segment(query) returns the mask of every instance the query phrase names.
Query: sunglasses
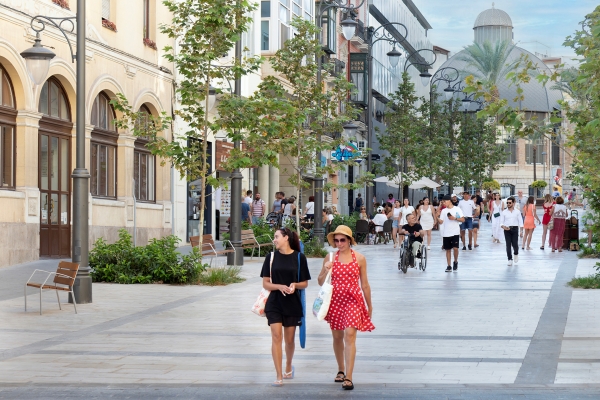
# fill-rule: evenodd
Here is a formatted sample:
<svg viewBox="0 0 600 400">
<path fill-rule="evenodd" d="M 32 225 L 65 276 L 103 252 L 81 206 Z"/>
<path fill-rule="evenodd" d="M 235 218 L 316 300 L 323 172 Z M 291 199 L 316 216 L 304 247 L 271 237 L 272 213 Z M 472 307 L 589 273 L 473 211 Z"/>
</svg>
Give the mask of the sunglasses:
<svg viewBox="0 0 600 400">
<path fill-rule="evenodd" d="M 513 202 L 509 201 L 506 203 L 509 205 L 513 204 Z"/>
<path fill-rule="evenodd" d="M 334 243 L 344 243 L 348 240 L 345 238 L 341 238 L 343 239 L 334 239 Z"/>
</svg>

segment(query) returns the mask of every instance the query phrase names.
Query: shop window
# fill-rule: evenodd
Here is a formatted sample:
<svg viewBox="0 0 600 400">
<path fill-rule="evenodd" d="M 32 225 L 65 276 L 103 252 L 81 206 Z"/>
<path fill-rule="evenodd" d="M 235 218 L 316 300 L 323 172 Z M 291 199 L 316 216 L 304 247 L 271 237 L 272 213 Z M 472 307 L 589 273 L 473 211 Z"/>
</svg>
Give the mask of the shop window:
<svg viewBox="0 0 600 400">
<path fill-rule="evenodd" d="M 134 192 L 137 200 L 151 202 L 155 202 L 155 158 L 146 147 L 148 141 L 148 137 L 138 137 L 135 142 L 134 161 L 134 174 L 133 178 L 135 182 Z M 146 105 L 142 105 L 139 110 L 141 116 L 137 123 L 140 124 L 140 130 L 152 123 L 150 110 Z"/>
<path fill-rule="evenodd" d="M 14 93 L 10 77 L 0 64 L 0 188 L 15 188 L 15 158 L 16 154 L 15 138 L 16 114 Z"/>
<path fill-rule="evenodd" d="M 92 196 L 103 197 L 116 198 L 117 192 L 117 146 L 118 134 L 117 129 L 114 123 L 115 117 L 115 113 L 108 96 L 104 93 L 100 93 L 94 101 L 92 108 L 91 122 L 94 126 L 91 136 L 90 167 L 91 180 L 90 181 L 90 191 Z"/>
</svg>

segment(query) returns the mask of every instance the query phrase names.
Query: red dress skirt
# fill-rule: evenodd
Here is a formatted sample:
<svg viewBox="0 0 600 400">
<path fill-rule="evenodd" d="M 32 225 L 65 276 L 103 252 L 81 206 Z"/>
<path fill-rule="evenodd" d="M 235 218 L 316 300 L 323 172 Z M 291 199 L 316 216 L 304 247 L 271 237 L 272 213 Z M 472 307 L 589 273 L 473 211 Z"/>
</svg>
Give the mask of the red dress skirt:
<svg viewBox="0 0 600 400">
<path fill-rule="evenodd" d="M 348 327 L 354 327 L 361 331 L 371 331 L 375 329 L 369 316 L 362 291 L 359 285 L 360 271 L 360 267 L 356 260 L 355 253 L 351 250 L 352 258 L 352 262 L 348 264 L 343 264 L 339 262 L 339 250 L 336 254 L 332 268 L 331 282 L 333 286 L 333 290 L 331 302 L 329 310 L 325 320 L 329 323 L 332 330 L 344 330 Z"/>
<path fill-rule="evenodd" d="M 542 223 L 544 225 L 548 225 L 548 224 L 550 221 L 552 216 L 551 214 L 552 206 L 548 207 L 543 206 L 544 212 Z"/>
</svg>

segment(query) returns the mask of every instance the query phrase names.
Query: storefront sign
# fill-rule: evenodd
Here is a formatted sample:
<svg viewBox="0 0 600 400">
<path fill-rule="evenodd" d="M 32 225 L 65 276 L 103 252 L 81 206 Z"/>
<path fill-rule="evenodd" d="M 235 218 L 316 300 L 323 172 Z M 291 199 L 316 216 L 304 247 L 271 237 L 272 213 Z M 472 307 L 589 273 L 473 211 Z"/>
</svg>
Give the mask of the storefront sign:
<svg viewBox="0 0 600 400">
<path fill-rule="evenodd" d="M 361 162 L 362 152 L 358 150 L 358 146 L 356 142 L 350 142 L 343 146 L 339 146 L 336 150 L 331 153 L 331 157 L 332 161 L 346 161 L 352 159 L 357 162 Z"/>
<path fill-rule="evenodd" d="M 222 166 L 227 160 L 231 151 L 234 147 L 233 143 L 217 140 L 215 142 L 216 153 L 215 166 L 216 171 L 226 171 Z"/>
</svg>

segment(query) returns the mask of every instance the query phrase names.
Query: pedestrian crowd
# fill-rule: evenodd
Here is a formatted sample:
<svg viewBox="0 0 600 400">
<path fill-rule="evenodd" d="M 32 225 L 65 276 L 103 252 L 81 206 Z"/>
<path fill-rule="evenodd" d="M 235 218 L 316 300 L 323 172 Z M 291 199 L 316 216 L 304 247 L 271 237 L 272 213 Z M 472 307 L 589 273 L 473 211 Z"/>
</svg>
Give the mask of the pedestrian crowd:
<svg viewBox="0 0 600 400">
<path fill-rule="evenodd" d="M 446 272 L 458 271 L 459 250 L 472 251 L 479 247 L 478 238 L 484 220 L 491 224 L 491 239 L 493 243 L 505 242 L 508 265 L 518 264 L 520 250 L 531 250 L 532 235 L 537 226 L 543 226 L 541 251 L 545 249 L 546 238 L 552 251 L 562 252 L 564 231 L 568 217 L 568 209 L 585 203 L 578 203 L 574 188 L 566 202 L 562 196 L 546 195 L 540 209 L 542 218 L 538 218 L 538 208 L 533 196 L 525 197 L 521 191 L 503 201 L 498 193 L 489 191 L 484 199 L 478 189 L 473 196 L 465 191 L 460 195 L 444 195 L 439 202 L 425 197 L 413 207 L 408 198 L 396 199 L 391 193 L 385 203 L 379 204 L 374 197 L 375 215 L 369 215 L 361 195 L 354 200 L 353 209 L 361 220 L 368 221 L 376 233 L 384 232 L 385 224 L 391 226 L 391 239 L 395 248 L 402 243 L 410 244 L 406 249 L 416 258 L 423 247 L 431 249 L 431 231 L 437 228 L 440 232 L 447 263 Z M 338 372 L 331 377 L 345 390 L 354 390 L 353 375 L 355 362 L 357 332 L 373 332 L 371 292 L 368 280 L 366 258 L 351 247 L 357 245 L 352 229 L 340 224 L 335 231 L 327 234 L 327 241 L 335 251 L 324 258 L 317 280 L 322 289 L 317 300 L 320 307 L 326 306 L 323 318 L 329 325 L 332 336 L 333 355 L 337 363 Z M 302 293 L 311 278 L 306 257 L 301 253 L 298 235 L 287 227 L 283 227 L 274 232 L 274 251 L 265 257 L 261 272 L 263 289 L 269 293 L 264 305 L 264 315 L 270 328 L 272 343 L 271 347 L 276 376 L 272 386 L 283 386 L 284 380 L 295 378 L 293 359 L 295 348 L 295 334 L 298 327 L 302 330 L 306 313 L 305 299 Z M 263 216 L 267 208 L 258 193 L 252 200 L 252 192 L 247 193 L 251 203 L 241 210 L 249 221 Z M 286 200 L 284 192 L 278 192 L 271 212 L 291 216 L 297 209 L 294 196 Z M 305 205 L 303 215 L 307 218 L 315 218 L 314 196 Z M 323 224 L 330 222 L 338 212 L 334 207 L 323 210 Z M 283 351 L 287 360 L 283 364 Z"/>
</svg>

